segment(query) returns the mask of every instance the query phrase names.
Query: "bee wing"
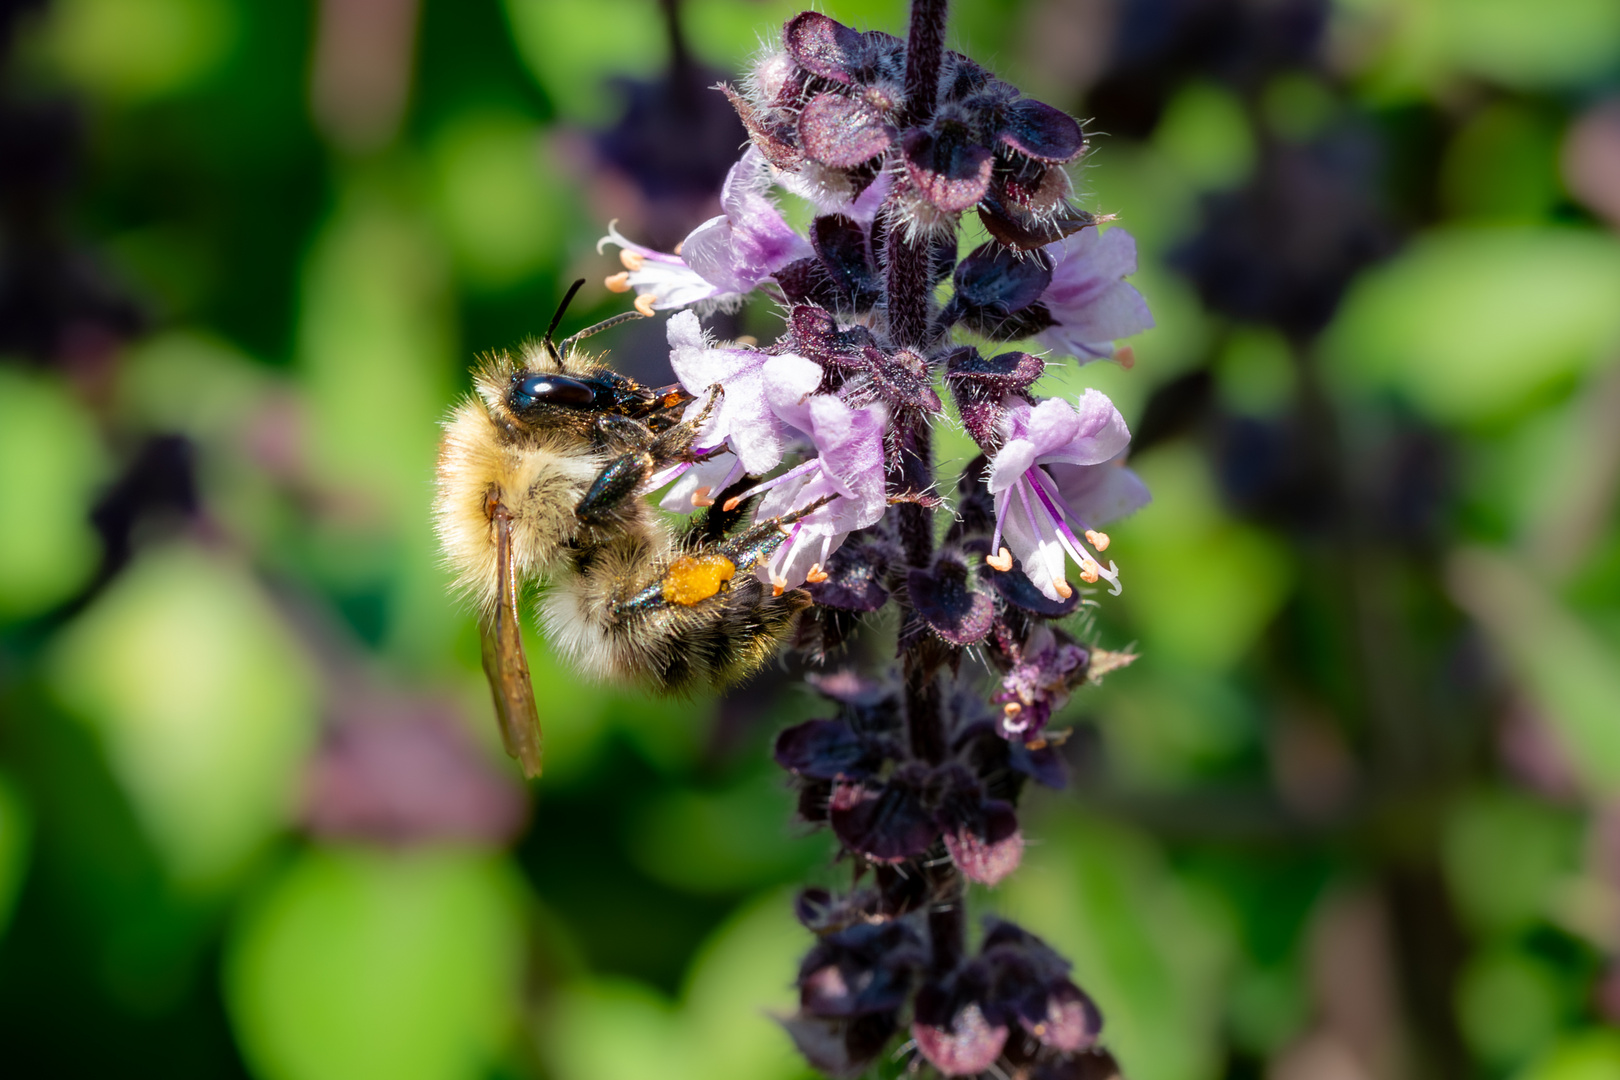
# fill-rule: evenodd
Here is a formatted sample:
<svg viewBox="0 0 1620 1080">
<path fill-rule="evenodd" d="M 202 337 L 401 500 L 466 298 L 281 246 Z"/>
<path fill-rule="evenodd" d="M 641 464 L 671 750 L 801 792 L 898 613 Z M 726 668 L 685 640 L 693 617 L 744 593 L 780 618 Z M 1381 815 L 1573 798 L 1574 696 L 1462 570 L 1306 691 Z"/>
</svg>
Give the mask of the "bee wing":
<svg viewBox="0 0 1620 1080">
<path fill-rule="evenodd" d="M 502 506 L 495 512 L 497 570 L 499 579 L 498 600 L 493 612 L 480 620 L 483 667 L 489 682 L 506 752 L 520 763 L 527 778 L 535 778 L 542 774 L 542 736 L 530 674 L 523 648 L 518 613 L 518 584 L 512 556 L 511 518 Z"/>
</svg>

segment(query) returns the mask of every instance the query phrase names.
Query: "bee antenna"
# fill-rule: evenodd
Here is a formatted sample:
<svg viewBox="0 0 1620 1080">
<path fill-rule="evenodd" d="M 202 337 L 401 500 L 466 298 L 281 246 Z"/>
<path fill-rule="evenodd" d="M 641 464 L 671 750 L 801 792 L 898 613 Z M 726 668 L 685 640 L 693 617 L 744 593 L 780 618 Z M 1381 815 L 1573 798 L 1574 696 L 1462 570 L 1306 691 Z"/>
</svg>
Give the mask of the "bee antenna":
<svg viewBox="0 0 1620 1080">
<path fill-rule="evenodd" d="M 619 314 L 580 331 L 560 343 L 558 347 L 562 354 L 566 354 L 580 341 L 591 336 L 629 321 L 645 318 L 638 310 Z"/>
<path fill-rule="evenodd" d="M 549 345 L 553 339 L 553 335 L 564 316 L 568 307 L 579 290 L 585 283 L 586 279 L 581 278 L 574 281 L 560 302 L 544 335 L 544 341 Z"/>
</svg>

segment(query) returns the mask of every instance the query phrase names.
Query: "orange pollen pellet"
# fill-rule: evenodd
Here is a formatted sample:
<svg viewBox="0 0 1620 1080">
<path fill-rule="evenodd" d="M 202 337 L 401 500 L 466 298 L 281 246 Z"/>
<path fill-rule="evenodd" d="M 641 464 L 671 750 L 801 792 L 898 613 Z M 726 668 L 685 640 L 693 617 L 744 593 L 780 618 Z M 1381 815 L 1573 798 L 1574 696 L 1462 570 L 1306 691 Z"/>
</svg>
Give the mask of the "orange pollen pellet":
<svg viewBox="0 0 1620 1080">
<path fill-rule="evenodd" d="M 655 297 L 651 293 L 639 295 L 633 305 L 636 311 L 645 317 L 651 318 L 654 314 L 654 307 Z"/>
<path fill-rule="evenodd" d="M 1088 530 L 1083 534 L 1098 552 L 1106 551 L 1111 541 L 1109 536 L 1105 533 L 1094 530 Z"/>
<path fill-rule="evenodd" d="M 610 292 L 621 293 L 630 291 L 631 286 L 628 280 L 629 276 L 628 272 L 621 272 L 604 278 L 604 285 Z"/>
<path fill-rule="evenodd" d="M 699 507 L 708 507 L 714 505 L 715 500 L 710 497 L 711 486 L 701 486 L 694 491 L 691 498 L 693 505 Z"/>
<path fill-rule="evenodd" d="M 807 581 L 811 583 L 820 583 L 828 581 L 829 577 L 819 562 L 812 565 L 806 576 Z"/>
<path fill-rule="evenodd" d="M 633 272 L 641 270 L 644 266 L 645 260 L 642 255 L 627 249 L 621 249 L 619 253 L 621 264 L 629 271 Z"/>
<path fill-rule="evenodd" d="M 1065 579 L 1056 579 L 1054 583 L 1055 590 L 1063 600 L 1067 600 L 1072 596 L 1073 592 L 1072 588 Z M 1096 580 L 1094 576 L 1092 580 Z"/>
<path fill-rule="evenodd" d="M 1003 545 L 997 555 L 986 556 L 985 562 L 993 568 L 999 571 L 1006 572 L 1011 570 L 1013 563 L 1012 556 L 1008 548 Z"/>
<path fill-rule="evenodd" d="M 670 603 L 690 606 L 716 595 L 724 583 L 736 574 L 735 564 L 723 555 L 715 554 L 681 556 L 672 562 L 665 573 L 662 589 L 663 598 Z"/>
</svg>

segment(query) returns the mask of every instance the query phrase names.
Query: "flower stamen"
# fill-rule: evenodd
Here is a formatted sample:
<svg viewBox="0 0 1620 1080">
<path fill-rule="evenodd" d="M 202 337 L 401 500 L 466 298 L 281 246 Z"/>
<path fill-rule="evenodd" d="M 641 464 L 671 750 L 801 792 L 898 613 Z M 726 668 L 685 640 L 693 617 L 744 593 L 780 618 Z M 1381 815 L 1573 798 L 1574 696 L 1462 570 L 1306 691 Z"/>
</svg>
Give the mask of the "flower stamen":
<svg viewBox="0 0 1620 1080">
<path fill-rule="evenodd" d="M 986 556 L 984 562 L 997 570 L 1003 572 L 1008 572 L 1012 569 L 1013 559 L 1010 551 L 1007 547 L 1001 546 L 998 554 Z"/>
<path fill-rule="evenodd" d="M 604 278 L 604 286 L 610 291 L 616 293 L 622 293 L 630 291 L 632 287 L 629 281 L 629 271 L 622 271 Z"/>
<path fill-rule="evenodd" d="M 1111 541 L 1107 534 L 1096 530 L 1088 529 L 1084 532 L 1085 538 L 1099 554 L 1107 549 Z"/>
</svg>

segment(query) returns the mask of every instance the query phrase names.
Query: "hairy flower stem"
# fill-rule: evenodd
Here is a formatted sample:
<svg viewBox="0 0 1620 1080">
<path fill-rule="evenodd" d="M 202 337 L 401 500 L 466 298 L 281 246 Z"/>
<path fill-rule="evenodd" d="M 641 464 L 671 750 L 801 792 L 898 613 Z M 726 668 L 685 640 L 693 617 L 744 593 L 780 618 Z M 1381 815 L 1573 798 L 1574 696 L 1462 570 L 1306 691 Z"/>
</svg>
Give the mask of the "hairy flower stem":
<svg viewBox="0 0 1620 1080">
<path fill-rule="evenodd" d="M 932 246 L 927 235 L 907 236 L 898 230 L 889 235 L 886 279 L 890 337 L 894 345 L 927 353 L 933 337 L 929 308 L 934 279 Z M 914 0 L 911 13 L 906 72 L 906 114 L 911 123 L 924 123 L 932 116 L 936 103 L 947 16 L 947 0 Z M 903 657 L 905 715 L 912 752 L 923 760 L 936 764 L 945 760 L 948 748 L 936 662 L 914 645 Z M 950 971 L 961 961 L 966 945 L 964 881 L 954 865 L 947 863 L 934 886 L 935 904 L 928 915 L 935 971 Z M 933 561 L 933 510 L 925 505 L 907 502 L 898 507 L 898 535 L 907 564 L 926 571 Z M 902 437 L 902 465 L 897 482 L 919 495 L 932 489 L 934 472 L 931 432 L 920 417 Z"/>
<path fill-rule="evenodd" d="M 943 58 L 948 0 L 913 0 L 910 19 L 905 86 L 906 94 L 906 119 L 913 123 L 922 123 L 932 116 L 936 104 L 940 71 Z"/>
<path fill-rule="evenodd" d="M 910 236 L 898 231 L 891 232 L 888 243 L 887 294 L 890 335 L 894 345 L 922 349 L 929 345 L 930 329 L 928 308 L 932 283 L 931 250 L 926 234 Z M 905 77 L 906 101 L 903 118 L 910 124 L 925 124 L 932 116 L 936 105 L 947 18 L 947 0 L 915 0 L 911 10 Z M 890 221 L 902 220 L 902 215 L 892 214 Z"/>
</svg>

